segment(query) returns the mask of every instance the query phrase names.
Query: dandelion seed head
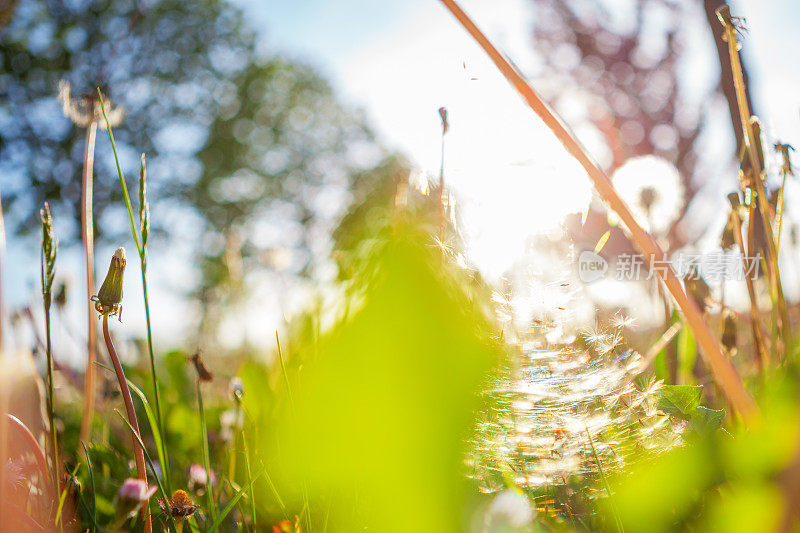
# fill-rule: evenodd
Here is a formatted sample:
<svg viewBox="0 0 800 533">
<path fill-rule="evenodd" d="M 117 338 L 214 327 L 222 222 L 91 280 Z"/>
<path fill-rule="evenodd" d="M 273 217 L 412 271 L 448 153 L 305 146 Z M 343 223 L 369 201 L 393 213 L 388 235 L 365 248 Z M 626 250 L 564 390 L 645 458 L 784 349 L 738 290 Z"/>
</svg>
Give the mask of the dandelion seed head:
<svg viewBox="0 0 800 533">
<path fill-rule="evenodd" d="M 631 209 L 638 223 L 649 231 L 658 234 L 665 232 L 679 216 L 684 201 L 683 197 L 684 193 L 680 175 L 674 166 L 663 158 L 648 155 L 629 159 L 612 176 L 613 183 L 625 202 Z"/>
<path fill-rule="evenodd" d="M 103 96 L 104 104 L 101 109 L 100 100 L 97 94 L 91 93 L 76 97 L 72 96 L 71 85 L 67 80 L 61 80 L 58 85 L 58 99 L 61 104 L 64 115 L 79 127 L 89 127 L 94 121 L 103 129 L 108 129 L 102 111 L 104 110 L 109 123 L 112 128 L 118 126 L 123 121 L 125 114 L 124 110 L 121 106 L 114 107 L 110 98 Z"/>
</svg>

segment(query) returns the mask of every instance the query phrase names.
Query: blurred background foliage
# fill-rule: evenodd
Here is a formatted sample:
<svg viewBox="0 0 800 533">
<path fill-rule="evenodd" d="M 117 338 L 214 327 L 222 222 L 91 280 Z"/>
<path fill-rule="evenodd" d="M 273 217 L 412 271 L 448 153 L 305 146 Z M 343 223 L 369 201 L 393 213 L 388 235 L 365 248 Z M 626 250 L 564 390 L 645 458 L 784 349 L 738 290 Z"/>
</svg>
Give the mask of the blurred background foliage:
<svg viewBox="0 0 800 533">
<path fill-rule="evenodd" d="M 351 200 L 350 190 L 358 180 L 376 184 L 369 171 L 389 155 L 380 148 L 358 112 L 341 105 L 328 84 L 308 66 L 257 48 L 254 32 L 244 24 L 240 10 L 226 2 L 204 0 L 187 5 L 177 0 L 127 1 L 80 0 L 66 3 L 37 0 L 18 4 L 9 25 L 0 33 L 0 59 L 4 72 L 0 80 L 0 167 L 5 175 L 3 197 L 10 231 L 24 234 L 37 227 L 33 207 L 48 199 L 62 224 L 72 221 L 62 239 L 65 245 L 79 241 L 83 130 L 61 114 L 57 97 L 59 81 L 68 81 L 78 99 L 100 87 L 124 113 L 124 122 L 115 128 L 123 167 L 130 167 L 141 152 L 147 153 L 153 230 L 170 244 L 179 241 L 189 245 L 200 273 L 192 294 L 202 303 L 201 332 L 214 332 L 222 310 L 236 305 L 251 280 L 243 278 L 254 268 L 319 279 L 329 279 L 330 233 Z M 107 140 L 99 136 L 94 199 L 95 236 L 103 242 L 116 242 L 125 232 L 118 186 Z"/>
<path fill-rule="evenodd" d="M 55 95 L 59 80 L 69 80 L 77 95 L 102 87 L 127 115 L 116 131 L 124 166 L 131 167 L 141 151 L 147 152 L 155 228 L 161 238 L 190 241 L 200 274 L 193 294 L 204 311 L 195 330 L 216 378 L 205 390 L 211 456 L 219 481 L 217 496 L 225 502 L 255 473 L 262 479 L 223 524 L 232 531 L 238 522 L 263 530 L 282 520 L 299 521 L 305 531 L 524 531 L 593 530 L 666 531 L 678 529 L 750 531 L 790 527 L 799 507 L 797 383 L 778 376 L 758 385 L 765 420 L 751 432 L 737 431 L 712 387 L 674 392 L 698 400 L 647 412 L 684 431 L 686 446 L 634 455 L 631 473 L 601 472 L 601 461 L 616 451 L 581 448 L 582 459 L 592 465 L 585 476 L 526 491 L 510 471 L 495 472 L 507 490 L 498 496 L 481 495 L 464 462 L 479 410 L 506 415 L 510 401 L 482 395 L 497 376 L 506 340 L 493 315 L 499 305 L 478 272 L 464 268 L 460 237 L 450 218 L 442 231 L 437 188 L 423 194 L 409 184 L 409 162 L 381 147 L 359 114 L 340 103 L 328 84 L 308 66 L 261 50 L 236 7 L 216 0 L 127 2 L 32 0 L 20 3 L 0 36 L 0 167 L 9 229 L 22 235 L 35 229 L 34 207 L 50 199 L 59 223 L 72 220 L 66 240 L 77 240 L 83 146 L 80 129 L 62 115 Z M 610 146 L 606 168 L 611 172 L 628 156 L 654 152 L 677 162 L 688 197 L 698 190 L 696 166 L 704 107 L 681 101 L 678 76 L 680 24 L 667 25 L 662 52 L 646 58 L 638 46 L 649 29 L 640 18 L 631 30 L 607 29 L 602 9 L 576 12 L 588 3 L 541 1 L 535 43 L 557 60 L 546 68 L 597 96 L 588 119 Z M 330 282 L 314 294 L 318 300 L 288 322 L 280 351 L 223 353 L 212 346 L 222 313 L 245 303 L 253 272 L 265 270 Z M 165 473 L 176 487 L 189 487 L 188 465 L 202 463 L 200 422 L 188 349 L 159 356 L 167 438 L 174 469 Z M 124 451 L 129 436 L 112 411 L 121 401 L 103 371 L 102 393 L 90 452 L 97 475 L 97 514 L 106 523 L 114 519 L 114 491 L 133 469 Z M 98 147 L 95 198 L 95 234 L 111 242 L 124 234 L 119 194 L 105 140 Z M 77 450 L 80 378 L 61 368 L 58 416 L 65 450 Z M 153 397 L 143 347 L 130 342 L 123 351 L 129 378 Z M 682 333 L 682 372 L 685 387 L 697 382 L 693 339 Z M 574 240 L 594 243 L 608 225 L 604 214 L 585 226 Z M 241 377 L 245 393 L 241 405 L 230 394 L 229 379 Z M 678 17 L 671 2 L 637 2 L 639 17 L 651 3 Z M 608 357 L 619 359 L 629 352 L 621 336 Z M 637 444 L 630 435 L 614 434 L 619 449 Z M 91 484 L 85 468 L 78 473 L 84 488 Z M 660 87 L 658 95 L 629 87 Z M 725 79 L 714 94 L 726 96 Z M 154 450 L 152 436 L 145 431 L 145 443 Z"/>
</svg>

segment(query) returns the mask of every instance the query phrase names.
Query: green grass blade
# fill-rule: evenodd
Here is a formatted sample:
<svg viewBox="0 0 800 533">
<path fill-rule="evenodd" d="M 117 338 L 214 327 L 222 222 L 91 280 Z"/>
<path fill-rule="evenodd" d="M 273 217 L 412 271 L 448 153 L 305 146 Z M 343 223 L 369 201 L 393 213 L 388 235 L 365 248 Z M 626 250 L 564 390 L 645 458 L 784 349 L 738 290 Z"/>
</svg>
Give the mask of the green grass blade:
<svg viewBox="0 0 800 533">
<path fill-rule="evenodd" d="M 119 179 L 122 189 L 124 199 L 129 216 L 131 228 L 138 255 L 142 255 L 142 250 L 135 227 L 134 218 L 130 200 L 124 176 L 121 169 L 116 149 L 115 141 L 112 129 L 105 112 L 105 107 L 102 94 L 98 86 L 97 91 L 99 97 L 102 114 L 105 121 L 111 144 Z"/>
<path fill-rule="evenodd" d="M 204 467 L 206 471 L 206 492 L 209 510 L 212 520 L 216 520 L 218 510 L 214 499 L 211 480 L 211 473 L 210 456 L 208 444 L 208 439 L 207 426 L 204 411 L 204 406 L 201 391 L 200 379 L 197 379 L 197 389 L 198 407 L 201 425 L 201 439 Z"/>
<path fill-rule="evenodd" d="M 254 483 L 264 472 L 262 468 L 250 481 L 247 486 L 241 488 L 234 496 L 228 504 L 214 521 L 210 527 L 210 531 L 213 532 L 218 529 L 224 519 L 234 507 L 238 501 L 246 491 L 251 491 Z"/>
<path fill-rule="evenodd" d="M 93 469 L 88 451 L 84 443 L 81 440 L 81 445 L 84 451 L 86 457 L 89 474 L 92 493 L 92 501 L 91 514 L 93 525 L 92 531 L 96 531 L 97 527 L 96 518 L 96 493 L 95 482 L 93 473 Z M 81 494 L 81 500 L 83 497 Z"/>
<path fill-rule="evenodd" d="M 61 494 L 59 500 L 59 504 L 57 508 L 55 523 L 60 524 L 61 516 L 69 487 L 69 483 L 71 483 L 78 471 L 81 463 L 78 463 L 70 475 L 70 479 L 68 479 L 63 490 L 62 489 Z"/>
</svg>

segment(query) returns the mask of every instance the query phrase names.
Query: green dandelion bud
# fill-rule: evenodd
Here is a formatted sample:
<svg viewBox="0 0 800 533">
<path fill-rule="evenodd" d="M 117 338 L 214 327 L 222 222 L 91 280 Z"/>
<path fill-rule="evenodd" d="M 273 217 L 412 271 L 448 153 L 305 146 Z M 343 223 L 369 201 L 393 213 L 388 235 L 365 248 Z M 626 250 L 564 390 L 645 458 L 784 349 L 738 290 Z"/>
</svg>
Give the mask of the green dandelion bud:
<svg viewBox="0 0 800 533">
<path fill-rule="evenodd" d="M 126 263 L 125 256 L 125 252 L 123 247 L 118 247 L 112 257 L 108 272 L 104 281 L 97 295 L 94 298 L 96 310 L 102 314 L 117 314 L 121 309 L 120 303 L 123 295 L 123 276 Z"/>
</svg>

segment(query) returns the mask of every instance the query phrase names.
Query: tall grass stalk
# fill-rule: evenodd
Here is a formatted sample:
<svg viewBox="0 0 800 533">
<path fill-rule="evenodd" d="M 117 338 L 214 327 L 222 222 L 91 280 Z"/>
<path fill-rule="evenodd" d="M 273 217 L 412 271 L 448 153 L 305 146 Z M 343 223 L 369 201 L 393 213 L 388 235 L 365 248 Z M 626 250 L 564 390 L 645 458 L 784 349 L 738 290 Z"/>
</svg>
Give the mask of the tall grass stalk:
<svg viewBox="0 0 800 533">
<path fill-rule="evenodd" d="M 775 343 L 781 346 L 778 351 L 780 357 L 786 344 L 786 339 L 788 323 L 786 305 L 783 293 L 779 270 L 777 249 L 769 215 L 770 211 L 763 179 L 763 170 L 758 152 L 761 140 L 756 138 L 753 126 L 752 116 L 748 105 L 745 85 L 739 53 L 740 45 L 738 41 L 737 26 L 728 6 L 724 5 L 717 10 L 718 17 L 724 28 L 726 41 L 728 45 L 735 90 L 744 137 L 745 145 L 751 167 L 753 171 L 759 209 L 763 224 L 768 255 L 767 261 L 771 296 L 773 304 L 777 306 L 776 322 L 781 342 Z"/>
<path fill-rule="evenodd" d="M 776 249 L 779 253 L 782 229 L 783 215 L 785 204 L 784 194 L 787 177 L 794 174 L 792 167 L 790 155 L 790 150 L 794 150 L 792 146 L 788 144 L 777 142 L 774 146 L 774 150 L 782 155 L 782 161 L 781 167 L 782 183 L 780 187 L 776 204 L 775 227 Z"/>
<path fill-rule="evenodd" d="M 716 378 L 725 394 L 741 415 L 746 424 L 751 424 L 759 415 L 758 409 L 733 365 L 725 355 L 718 340 L 704 319 L 696 303 L 688 296 L 674 271 L 668 264 L 666 255 L 654 239 L 637 221 L 603 170 L 596 164 L 566 125 L 562 122 L 518 71 L 495 47 L 454 0 L 440 0 L 484 50 L 502 73 L 530 107 L 552 131 L 566 149 L 583 167 L 600 195 L 628 228 L 631 240 L 651 260 L 668 266 L 663 269 L 656 269 L 663 282 L 681 310 Z"/>
<path fill-rule="evenodd" d="M 51 482 L 54 489 L 54 494 L 58 494 L 59 482 L 59 458 L 57 432 L 55 424 L 54 379 L 54 366 L 51 341 L 50 310 L 52 299 L 52 287 L 58 244 L 52 228 L 52 218 L 48 204 L 46 201 L 40 211 L 42 229 L 41 274 L 45 329 L 47 368 L 47 395 L 48 417 L 50 429 L 50 442 L 52 466 L 51 471 Z"/>
<path fill-rule="evenodd" d="M 86 134 L 82 183 L 81 208 L 81 229 L 86 271 L 87 305 L 87 361 L 85 373 L 83 408 L 79 440 L 83 442 L 89 441 L 93 420 L 95 396 L 95 384 L 96 334 L 95 313 L 91 300 L 95 290 L 94 270 L 93 229 L 93 169 L 97 124 L 96 115 L 93 111 L 91 120 L 86 128 Z"/>
<path fill-rule="evenodd" d="M 146 197 L 146 170 L 144 153 L 141 159 L 139 187 L 139 234 L 136 230 L 133 212 L 124 176 L 120 166 L 112 129 L 105 111 L 102 95 L 98 87 L 98 95 L 100 100 L 102 113 L 107 127 L 120 183 L 129 217 L 132 234 L 140 261 L 140 265 L 145 313 L 148 351 L 150 362 L 156 419 L 161 439 L 161 446 L 159 454 L 167 492 L 171 493 L 169 459 L 166 441 L 167 437 L 164 426 L 160 400 L 159 383 L 153 347 L 151 321 L 146 277 L 147 259 L 147 243 L 149 235 L 149 208 Z"/>
</svg>

